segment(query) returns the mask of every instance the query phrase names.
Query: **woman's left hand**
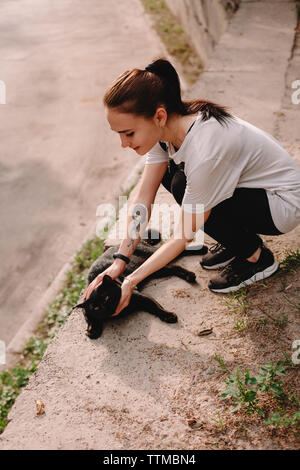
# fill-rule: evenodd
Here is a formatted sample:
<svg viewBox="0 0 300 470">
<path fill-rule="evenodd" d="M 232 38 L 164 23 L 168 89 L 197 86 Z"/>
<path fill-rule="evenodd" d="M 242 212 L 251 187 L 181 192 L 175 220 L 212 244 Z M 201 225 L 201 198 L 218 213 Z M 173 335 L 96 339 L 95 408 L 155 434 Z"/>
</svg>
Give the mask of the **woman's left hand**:
<svg viewBox="0 0 300 470">
<path fill-rule="evenodd" d="M 125 278 L 121 287 L 122 289 L 122 293 L 120 301 L 117 307 L 115 313 L 111 316 L 116 316 L 125 308 L 129 305 L 132 294 L 134 290 L 135 286 L 132 280 Z"/>
</svg>

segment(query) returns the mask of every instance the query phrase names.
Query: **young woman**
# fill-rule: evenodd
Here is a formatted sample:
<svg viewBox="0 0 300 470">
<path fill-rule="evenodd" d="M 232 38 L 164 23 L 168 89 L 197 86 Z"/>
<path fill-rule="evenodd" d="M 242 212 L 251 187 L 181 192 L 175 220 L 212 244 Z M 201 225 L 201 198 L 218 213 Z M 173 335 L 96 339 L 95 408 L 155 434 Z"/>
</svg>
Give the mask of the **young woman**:
<svg viewBox="0 0 300 470">
<path fill-rule="evenodd" d="M 134 287 L 145 278 L 165 265 L 178 256 L 200 228 L 218 243 L 202 259 L 201 264 L 204 269 L 224 268 L 210 282 L 208 287 L 215 292 L 230 292 L 272 275 L 279 268 L 271 251 L 266 247 L 258 234 L 280 235 L 294 229 L 300 221 L 300 170 L 292 158 L 273 137 L 254 126 L 230 114 L 225 108 L 203 100 L 182 101 L 178 74 L 170 62 L 163 58 L 154 61 L 143 70 L 135 69 L 125 72 L 115 80 L 104 96 L 107 119 L 112 130 L 120 135 L 122 147 L 130 147 L 139 155 L 146 155 L 145 166 L 134 203 L 145 209 L 143 214 L 137 212 L 140 216 L 137 236 L 133 236 L 131 230 L 121 244 L 115 262 L 104 272 L 114 279 L 122 274 L 143 233 L 151 214 L 151 206 L 161 182 L 170 191 L 181 206 L 181 219 L 172 237 L 133 273 L 124 280 L 122 287 L 122 296 L 115 315 L 128 305 Z M 103 272 L 87 288 L 86 299 L 103 278 Z M 134 214 L 128 217 L 128 227 L 133 225 Z"/>
</svg>

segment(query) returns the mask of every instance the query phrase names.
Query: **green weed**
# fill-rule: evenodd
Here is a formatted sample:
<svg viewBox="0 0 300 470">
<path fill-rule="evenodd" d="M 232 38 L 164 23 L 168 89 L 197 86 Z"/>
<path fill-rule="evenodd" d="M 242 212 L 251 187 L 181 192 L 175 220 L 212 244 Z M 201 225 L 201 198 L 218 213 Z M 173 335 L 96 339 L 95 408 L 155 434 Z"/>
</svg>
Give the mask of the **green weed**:
<svg viewBox="0 0 300 470">
<path fill-rule="evenodd" d="M 238 291 L 227 294 L 226 298 L 223 301 L 227 307 L 230 312 L 238 314 L 246 314 L 250 306 L 250 302 L 247 298 L 248 290 L 247 288 L 243 288 Z"/>
<path fill-rule="evenodd" d="M 219 364 L 221 368 L 224 372 L 228 372 L 228 369 L 226 365 L 222 359 L 222 358 L 217 355 L 215 355 L 214 358 Z"/>
<path fill-rule="evenodd" d="M 264 416 L 264 412 L 257 404 L 257 392 L 249 387 L 249 385 L 253 385 L 257 383 L 256 378 L 250 376 L 248 368 L 244 373 L 239 372 L 241 368 L 237 367 L 233 375 L 226 379 L 226 390 L 221 396 L 222 399 L 229 398 L 233 398 L 237 403 L 230 411 L 235 412 L 245 406 L 248 414 L 253 414 L 251 413 L 257 412 L 260 416 Z"/>
<path fill-rule="evenodd" d="M 224 431 L 225 427 L 225 425 L 223 421 L 220 416 L 220 412 L 217 413 L 217 418 L 211 418 L 213 422 L 214 421 L 216 423 L 217 427 L 217 431 L 222 432 Z"/>
<path fill-rule="evenodd" d="M 30 361 L 32 362 L 25 368 L 17 366 L 10 371 L 4 371 L 0 376 L 0 433 L 3 431 L 7 423 L 7 416 L 9 411 L 13 405 L 22 388 L 27 385 L 30 376 L 36 369 L 37 365 L 34 361 Z"/>
<path fill-rule="evenodd" d="M 299 402 L 295 395 L 289 396 L 284 389 L 281 381 L 278 377 L 283 376 L 291 365 L 278 361 L 274 364 L 270 360 L 267 364 L 260 366 L 256 375 L 251 376 L 248 368 L 242 372 L 238 366 L 233 374 L 226 379 L 226 387 L 225 391 L 221 396 L 222 399 L 232 398 L 236 404 L 230 411 L 235 412 L 240 409 L 245 409 L 249 415 L 256 413 L 261 417 L 266 418 L 266 412 L 259 404 L 259 398 L 262 393 L 267 393 L 272 395 L 278 403 L 284 404 L 291 403 L 299 407 Z M 276 413 L 272 414 L 270 418 L 266 419 L 266 424 L 273 424 L 279 426 L 295 426 L 299 425 L 299 409 L 291 415 L 281 409 Z"/>
<path fill-rule="evenodd" d="M 235 324 L 233 328 L 236 330 L 242 331 L 243 330 L 247 328 L 248 324 L 248 323 L 247 319 L 238 319 Z"/>
<path fill-rule="evenodd" d="M 273 425 L 277 427 L 287 427 L 298 428 L 300 425 L 300 411 L 295 412 L 292 416 L 289 416 L 287 412 L 282 412 L 282 410 L 278 410 L 278 411 L 272 414 L 271 417 L 266 420 L 266 424 L 271 425 Z"/>
<path fill-rule="evenodd" d="M 275 274 L 280 276 L 280 275 L 288 273 L 295 273 L 298 268 L 299 268 L 300 264 L 300 249 L 298 249 L 294 251 L 286 251 L 285 253 L 285 257 L 279 264 L 279 270 Z"/>
</svg>

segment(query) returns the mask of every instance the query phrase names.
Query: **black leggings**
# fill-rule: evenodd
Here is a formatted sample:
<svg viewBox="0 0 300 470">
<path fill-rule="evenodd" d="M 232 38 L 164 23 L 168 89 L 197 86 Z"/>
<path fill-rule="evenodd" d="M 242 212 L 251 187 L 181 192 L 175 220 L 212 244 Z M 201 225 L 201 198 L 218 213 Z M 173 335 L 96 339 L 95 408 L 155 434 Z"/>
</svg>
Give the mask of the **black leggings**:
<svg viewBox="0 0 300 470">
<path fill-rule="evenodd" d="M 234 192 L 233 196 L 221 202 L 213 208 L 203 228 L 204 232 L 218 242 L 232 251 L 234 255 L 245 259 L 251 256 L 263 242 L 257 234 L 274 235 L 280 235 L 283 233 L 278 230 L 274 224 L 271 214 L 267 195 L 265 190 L 260 188 L 256 189 L 248 188 L 237 188 Z M 183 170 L 183 166 L 177 166 L 171 159 L 170 167 L 166 172 L 162 181 L 163 186 L 172 193 L 177 203 L 181 205 L 186 185 L 186 178 Z"/>
</svg>

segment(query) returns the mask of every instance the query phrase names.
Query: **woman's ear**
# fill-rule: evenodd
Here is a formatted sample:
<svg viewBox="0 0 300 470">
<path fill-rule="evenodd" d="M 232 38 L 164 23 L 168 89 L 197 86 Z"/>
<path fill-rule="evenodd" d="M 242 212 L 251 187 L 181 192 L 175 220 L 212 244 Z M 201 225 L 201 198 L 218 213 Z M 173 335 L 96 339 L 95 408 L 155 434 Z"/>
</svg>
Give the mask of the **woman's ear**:
<svg viewBox="0 0 300 470">
<path fill-rule="evenodd" d="M 163 107 L 158 107 L 154 116 L 154 119 L 157 124 L 160 128 L 162 128 L 166 125 L 167 119 L 167 112 L 165 108 Z"/>
</svg>

